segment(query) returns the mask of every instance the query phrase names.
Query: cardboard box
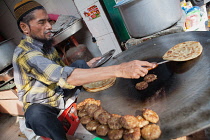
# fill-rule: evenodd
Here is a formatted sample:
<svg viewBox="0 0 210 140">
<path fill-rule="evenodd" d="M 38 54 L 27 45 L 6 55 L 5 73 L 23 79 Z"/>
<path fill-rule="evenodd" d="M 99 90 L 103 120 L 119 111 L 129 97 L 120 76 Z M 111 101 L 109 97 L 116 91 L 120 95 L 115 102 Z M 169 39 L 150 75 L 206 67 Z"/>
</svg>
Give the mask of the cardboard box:
<svg viewBox="0 0 210 140">
<path fill-rule="evenodd" d="M 22 102 L 18 100 L 18 98 L 16 94 L 15 90 L 7 90 L 5 91 L 1 91 L 0 94 L 0 111 L 1 113 L 5 113 L 15 116 L 20 116 L 24 115 L 23 106 Z"/>
</svg>

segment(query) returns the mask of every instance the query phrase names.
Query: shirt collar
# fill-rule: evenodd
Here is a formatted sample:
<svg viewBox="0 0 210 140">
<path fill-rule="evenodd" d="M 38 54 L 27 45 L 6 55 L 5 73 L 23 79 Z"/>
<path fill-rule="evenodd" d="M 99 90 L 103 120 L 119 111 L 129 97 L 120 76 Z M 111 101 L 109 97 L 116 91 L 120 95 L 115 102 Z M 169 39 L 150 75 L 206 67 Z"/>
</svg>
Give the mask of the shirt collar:
<svg viewBox="0 0 210 140">
<path fill-rule="evenodd" d="M 28 36 L 24 35 L 23 38 L 24 39 L 28 42 L 32 44 L 34 45 L 32 46 L 35 46 L 41 49 L 43 49 L 43 45 L 45 45 L 43 43 Z"/>
</svg>

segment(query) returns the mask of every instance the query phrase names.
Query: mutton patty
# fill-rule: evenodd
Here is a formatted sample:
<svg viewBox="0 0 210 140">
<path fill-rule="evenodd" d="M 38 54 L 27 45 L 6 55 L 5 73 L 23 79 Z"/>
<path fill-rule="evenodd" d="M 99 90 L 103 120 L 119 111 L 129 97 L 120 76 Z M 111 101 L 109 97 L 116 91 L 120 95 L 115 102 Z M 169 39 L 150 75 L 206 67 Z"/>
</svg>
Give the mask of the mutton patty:
<svg viewBox="0 0 210 140">
<path fill-rule="evenodd" d="M 157 75 L 153 74 L 149 74 L 144 77 L 144 81 L 148 83 L 155 81 L 157 79 Z"/>
<path fill-rule="evenodd" d="M 147 88 L 148 87 L 148 83 L 144 81 L 137 83 L 135 87 L 137 90 L 143 90 Z"/>
</svg>

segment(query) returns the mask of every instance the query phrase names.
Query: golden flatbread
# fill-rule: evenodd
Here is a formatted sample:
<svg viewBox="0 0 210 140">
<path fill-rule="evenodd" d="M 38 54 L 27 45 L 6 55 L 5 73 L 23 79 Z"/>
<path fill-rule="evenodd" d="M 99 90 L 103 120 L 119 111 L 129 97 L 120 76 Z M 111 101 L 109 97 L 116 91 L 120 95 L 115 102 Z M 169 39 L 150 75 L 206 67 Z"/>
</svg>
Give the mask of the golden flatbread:
<svg viewBox="0 0 210 140">
<path fill-rule="evenodd" d="M 163 58 L 164 60 L 177 61 L 185 61 L 193 59 L 199 56 L 202 52 L 203 48 L 201 44 L 199 43 L 201 42 L 193 41 L 185 41 L 187 42 L 183 42 L 176 45 L 170 49 L 164 54 Z"/>
<path fill-rule="evenodd" d="M 115 83 L 116 79 L 117 78 L 112 78 L 104 80 L 91 83 L 83 85 L 83 87 L 86 91 L 91 92 L 96 92 L 104 90 L 110 87 Z"/>
</svg>

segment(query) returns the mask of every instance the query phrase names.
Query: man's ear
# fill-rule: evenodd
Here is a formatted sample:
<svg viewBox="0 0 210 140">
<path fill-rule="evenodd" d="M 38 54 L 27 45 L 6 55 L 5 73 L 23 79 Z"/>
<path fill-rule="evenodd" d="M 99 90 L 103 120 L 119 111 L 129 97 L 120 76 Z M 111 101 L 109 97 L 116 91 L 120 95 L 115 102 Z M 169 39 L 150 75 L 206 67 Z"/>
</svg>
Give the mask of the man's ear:
<svg viewBox="0 0 210 140">
<path fill-rule="evenodd" d="M 25 35 L 28 35 L 30 30 L 29 26 L 25 23 L 24 22 L 20 22 L 20 24 L 19 24 L 21 29 Z"/>
</svg>

